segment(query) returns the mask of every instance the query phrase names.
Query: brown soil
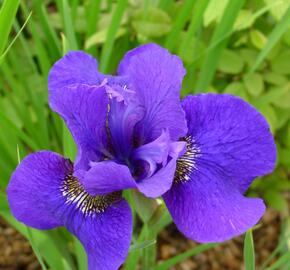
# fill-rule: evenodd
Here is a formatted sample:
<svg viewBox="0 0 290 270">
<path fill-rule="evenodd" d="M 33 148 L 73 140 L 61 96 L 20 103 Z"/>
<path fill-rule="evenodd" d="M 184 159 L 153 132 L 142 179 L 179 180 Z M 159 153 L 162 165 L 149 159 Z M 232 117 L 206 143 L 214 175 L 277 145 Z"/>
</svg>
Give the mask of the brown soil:
<svg viewBox="0 0 290 270">
<path fill-rule="evenodd" d="M 171 269 L 178 270 L 240 270 L 244 269 L 243 260 L 243 245 L 244 237 L 241 236 L 220 245 L 184 261 Z M 280 231 L 280 218 L 278 213 L 272 209 L 268 209 L 261 221 L 261 226 L 254 230 L 253 234 L 254 236 L 255 249 L 256 263 L 257 267 L 261 266 L 278 244 L 278 239 Z M 174 225 L 170 225 L 167 229 L 160 234 L 159 241 L 159 260 L 165 260 L 181 252 L 197 246 L 195 242 L 188 240 L 179 233 Z"/>
<path fill-rule="evenodd" d="M 188 259 L 171 269 L 178 270 L 239 270 L 243 269 L 243 237 L 239 237 L 198 255 L 193 258 Z M 37 270 L 41 269 L 27 241 L 18 233 L 0 218 L 0 270 Z M 273 210 L 268 209 L 262 220 L 262 225 L 254 231 L 254 238 L 256 253 L 257 266 L 260 266 L 274 249 L 277 246 L 280 228 L 280 219 L 278 213 Z M 161 261 L 169 258 L 197 245 L 195 242 L 188 240 L 177 231 L 174 225 L 171 225 L 161 233 L 158 239 L 158 259 Z"/>
<path fill-rule="evenodd" d="M 0 270 L 39 270 L 41 269 L 37 260 L 27 240 L 13 228 L 11 227 L 5 222 L 0 217 Z"/>
</svg>

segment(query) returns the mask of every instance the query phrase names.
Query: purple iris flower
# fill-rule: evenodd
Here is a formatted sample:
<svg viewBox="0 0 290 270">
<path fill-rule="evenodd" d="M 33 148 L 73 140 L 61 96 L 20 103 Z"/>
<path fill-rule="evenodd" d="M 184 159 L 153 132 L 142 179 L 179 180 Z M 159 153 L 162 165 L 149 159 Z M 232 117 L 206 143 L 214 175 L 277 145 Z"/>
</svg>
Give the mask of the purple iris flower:
<svg viewBox="0 0 290 270">
<path fill-rule="evenodd" d="M 89 269 L 116 269 L 122 264 L 129 249 L 132 231 L 132 221 L 131 212 L 127 203 L 122 197 L 122 189 L 136 188 L 146 196 L 152 198 L 162 196 L 179 230 L 191 239 L 201 242 L 223 241 L 243 232 L 258 222 L 264 211 L 265 207 L 261 199 L 247 198 L 243 195 L 255 177 L 269 173 L 273 170 L 276 157 L 275 145 L 266 120 L 253 107 L 239 98 L 229 95 L 203 94 L 186 97 L 181 103 L 179 98 L 182 81 L 185 72 L 181 60 L 156 44 L 146 44 L 127 53 L 119 65 L 118 76 L 105 75 L 98 72 L 97 63 L 91 56 L 79 51 L 69 53 L 54 65 L 49 76 L 49 106 L 64 119 L 74 138 L 78 148 L 78 153 L 74 164 L 58 154 L 47 151 L 38 152 L 30 155 L 23 160 L 12 175 L 8 188 L 8 197 L 11 209 L 16 218 L 28 225 L 40 229 L 48 229 L 65 225 L 83 244 L 88 255 Z"/>
</svg>

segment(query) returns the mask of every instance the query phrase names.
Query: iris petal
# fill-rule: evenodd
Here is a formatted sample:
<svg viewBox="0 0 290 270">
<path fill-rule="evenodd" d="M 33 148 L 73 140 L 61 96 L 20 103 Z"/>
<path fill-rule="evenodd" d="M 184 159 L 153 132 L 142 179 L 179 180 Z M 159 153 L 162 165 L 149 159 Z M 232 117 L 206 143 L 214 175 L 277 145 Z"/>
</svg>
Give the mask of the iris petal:
<svg viewBox="0 0 290 270">
<path fill-rule="evenodd" d="M 150 168 L 150 169 L 147 176 L 149 177 L 156 171 L 157 167 L 159 164 L 163 166 L 165 166 L 167 163 L 168 158 L 170 150 L 170 146 L 171 144 L 168 131 L 163 131 L 161 135 L 155 140 L 154 141 L 147 144 L 141 146 L 133 151 L 132 156 L 133 161 L 138 161 L 142 160 L 148 163 Z"/>
<path fill-rule="evenodd" d="M 139 47 L 127 53 L 119 66 L 118 73 L 123 76 L 127 77 L 130 82 L 130 88 L 135 91 L 140 102 L 145 109 L 145 117 L 140 121 L 136 127 L 136 131 L 139 139 L 139 145 L 152 141 L 159 137 L 162 131 L 168 128 L 171 140 L 177 140 L 186 134 L 187 129 L 184 114 L 180 104 L 180 92 L 183 76 L 186 74 L 181 61 L 177 56 L 172 55 L 166 50 L 154 44 L 148 44 Z"/>
<path fill-rule="evenodd" d="M 221 242 L 243 233 L 256 224 L 264 213 L 265 209 L 264 202 L 260 199 L 244 197 L 232 184 L 232 179 L 224 176 L 214 169 L 207 169 L 201 168 L 191 176 L 190 181 L 185 182 L 175 183 L 169 191 L 163 196 L 167 207 L 175 223 L 180 231 L 187 237 L 198 242 Z"/>
<path fill-rule="evenodd" d="M 60 190 L 60 186 L 61 182 L 72 168 L 72 166 L 70 162 L 57 154 L 49 151 L 41 151 L 27 156 L 18 166 L 11 177 L 7 190 L 9 205 L 14 216 L 20 221 L 29 226 L 40 229 L 50 229 L 58 226 L 62 226 L 61 220 L 55 216 L 55 211 L 60 208 L 64 207 L 64 199 L 61 195 Z"/>
<path fill-rule="evenodd" d="M 55 153 L 47 151 L 41 151 L 26 157 L 19 165 L 12 176 L 7 191 L 9 204 L 12 212 L 17 219 L 29 226 L 39 229 L 49 229 L 61 226 L 66 226 L 82 243 L 87 253 L 89 270 L 100 269 L 117 269 L 124 261 L 129 249 L 132 232 L 132 217 L 130 208 L 126 201 L 122 199 L 120 193 L 112 193 L 102 196 L 92 196 L 86 192 L 80 182 L 72 175 L 73 171 L 72 163 L 68 160 Z"/>
<path fill-rule="evenodd" d="M 84 174 L 83 179 L 81 180 L 87 192 L 88 192 L 92 195 L 96 195 L 105 194 L 126 189 L 131 188 L 135 188 L 136 184 L 134 179 L 131 175 L 129 168 L 125 165 L 119 164 L 113 161 L 102 161 L 104 162 L 99 162 L 92 164 L 92 168 Z"/>
<path fill-rule="evenodd" d="M 104 212 L 84 218 L 83 213 L 79 211 L 74 212 L 70 215 L 67 215 L 66 224 L 68 230 L 76 236 L 82 243 L 86 251 L 88 259 L 88 269 L 93 270 L 97 269 L 104 270 L 111 270 L 118 269 L 125 260 L 129 250 L 132 232 L 132 216 L 130 208 L 128 204 L 125 200 L 121 200 L 108 207 Z"/>
<path fill-rule="evenodd" d="M 63 88 L 61 92 L 58 96 L 51 95 L 49 100 L 50 106 L 52 109 L 62 116 L 71 132 L 78 147 L 78 155 L 76 159 L 75 166 L 76 169 L 89 169 L 89 161 L 96 161 L 100 160 L 107 149 L 107 140 L 106 123 L 108 100 L 105 86 L 92 86 L 80 84 L 78 85 Z"/>
<path fill-rule="evenodd" d="M 144 114 L 144 110 L 142 106 L 138 103 L 138 100 L 136 100 L 135 93 L 120 87 L 115 86 L 114 89 L 111 87 L 107 87 L 107 92 L 110 98 L 110 105 L 108 115 L 108 129 L 110 134 L 110 138 L 116 155 L 121 161 L 127 162 L 133 148 L 134 144 L 134 133 L 133 133 L 135 125 L 142 119 Z"/>
<path fill-rule="evenodd" d="M 100 85 L 104 78 L 104 76 L 98 72 L 98 64 L 96 60 L 91 56 L 81 51 L 71 51 L 58 61 L 54 64 L 50 71 L 48 79 L 48 86 L 50 95 L 57 97 L 61 92 L 64 87 L 72 86 L 76 84 L 85 84 L 95 86 Z"/>
<path fill-rule="evenodd" d="M 164 196 L 165 202 L 179 230 L 191 239 L 201 242 L 208 242 L 223 241 L 240 234 L 257 223 L 264 212 L 265 207 L 261 199 L 249 199 L 242 195 L 254 178 L 271 172 L 275 168 L 276 151 L 273 137 L 270 132 L 268 124 L 261 114 L 241 99 L 230 95 L 203 94 L 195 96 L 188 96 L 183 102 L 183 107 L 185 111 L 188 125 L 187 150 L 183 157 L 178 160 L 174 186 Z"/>
<path fill-rule="evenodd" d="M 253 107 L 240 98 L 225 94 L 224 95 L 212 94 L 203 94 L 195 96 L 189 96 L 183 100 L 183 107 L 186 112 L 188 127 L 188 134 L 193 138 L 200 149 L 202 155 L 200 159 L 209 166 L 216 165 L 226 174 L 230 176 L 241 191 L 245 191 L 251 182 L 255 177 L 264 175 L 271 172 L 275 168 L 276 154 L 276 150 L 275 143 L 268 124 L 263 116 Z"/>
<path fill-rule="evenodd" d="M 137 187 L 139 191 L 143 193 L 146 197 L 155 198 L 156 198 L 162 195 L 170 189 L 172 185 L 176 168 L 176 159 L 171 159 L 168 163 L 167 165 L 160 169 L 154 174 L 150 177 L 141 180 L 137 182 Z"/>
</svg>

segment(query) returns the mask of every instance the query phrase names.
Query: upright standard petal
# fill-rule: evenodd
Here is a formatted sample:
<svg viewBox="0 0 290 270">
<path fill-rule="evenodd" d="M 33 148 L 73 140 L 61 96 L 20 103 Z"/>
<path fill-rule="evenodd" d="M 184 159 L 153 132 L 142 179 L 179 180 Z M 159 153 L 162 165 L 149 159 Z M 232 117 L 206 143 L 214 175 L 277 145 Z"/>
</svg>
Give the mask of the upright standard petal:
<svg viewBox="0 0 290 270">
<path fill-rule="evenodd" d="M 123 88 L 116 86 L 114 88 L 107 86 L 107 92 L 110 98 L 109 106 L 108 119 L 108 128 L 113 148 L 116 156 L 119 160 L 126 161 L 129 157 L 133 148 L 133 140 L 134 130 L 136 123 L 142 119 L 145 112 L 136 99 L 135 94 L 130 92 Z"/>
<path fill-rule="evenodd" d="M 71 163 L 66 159 L 55 153 L 48 151 L 41 151 L 27 156 L 18 166 L 12 175 L 7 189 L 8 199 L 11 210 L 15 218 L 29 226 L 40 229 L 50 229 L 58 226 L 62 226 L 62 222 L 55 215 L 56 211 L 64 206 L 64 200 L 60 193 L 60 189 L 61 183 L 68 173 L 72 168 Z"/>
<path fill-rule="evenodd" d="M 96 60 L 92 56 L 81 51 L 71 51 L 58 61 L 54 64 L 50 71 L 48 79 L 48 86 L 50 95 L 57 95 L 65 87 L 71 86 L 77 84 L 86 84 L 95 86 L 101 84 L 104 76 L 98 72 L 98 65 Z"/>
<path fill-rule="evenodd" d="M 127 77 L 131 84 L 129 88 L 135 91 L 138 97 L 140 102 L 145 108 L 145 117 L 137 124 L 136 129 L 141 144 L 147 143 L 157 138 L 164 129 L 169 129 L 171 139 L 176 140 L 185 135 L 187 130 L 183 111 L 180 105 L 180 92 L 183 76 L 186 74 L 181 61 L 177 56 L 172 55 L 166 50 L 154 44 L 148 44 L 139 47 L 127 53 L 119 66 L 119 74 Z"/>
<path fill-rule="evenodd" d="M 276 156 L 275 144 L 267 123 L 261 114 L 250 105 L 239 98 L 229 95 L 203 94 L 195 96 L 190 96 L 183 101 L 183 107 L 185 111 L 188 125 L 188 133 L 185 139 L 187 143 L 187 149 L 185 153 L 177 162 L 177 167 L 174 184 L 170 191 L 164 195 L 165 202 L 179 230 L 191 239 L 201 242 L 208 242 L 223 241 L 242 233 L 257 223 L 264 212 L 265 208 L 262 200 L 245 198 L 242 194 L 248 187 L 250 183 L 256 176 L 260 176 L 270 172 L 274 169 Z"/>
<path fill-rule="evenodd" d="M 63 88 L 60 94 L 56 96 L 52 95 L 51 94 L 49 102 L 52 109 L 62 116 L 71 132 L 78 147 L 78 155 L 75 164 L 75 169 L 82 169 L 86 170 L 89 169 L 89 162 L 92 161 L 94 162 L 100 160 L 103 156 L 104 152 L 108 155 L 107 146 L 106 119 L 107 117 L 108 99 L 105 86 L 92 86 L 80 84 L 70 87 Z"/>
<path fill-rule="evenodd" d="M 48 84 L 49 94 L 53 99 L 62 98 L 62 89 L 64 88 L 71 87 L 76 85 L 83 84 L 91 86 L 100 86 L 106 84 L 112 86 L 120 86 L 122 87 L 128 84 L 126 79 L 118 76 L 104 75 L 98 71 L 98 64 L 96 59 L 92 56 L 82 51 L 70 51 L 63 57 L 54 64 L 50 71 L 48 78 Z"/>
</svg>

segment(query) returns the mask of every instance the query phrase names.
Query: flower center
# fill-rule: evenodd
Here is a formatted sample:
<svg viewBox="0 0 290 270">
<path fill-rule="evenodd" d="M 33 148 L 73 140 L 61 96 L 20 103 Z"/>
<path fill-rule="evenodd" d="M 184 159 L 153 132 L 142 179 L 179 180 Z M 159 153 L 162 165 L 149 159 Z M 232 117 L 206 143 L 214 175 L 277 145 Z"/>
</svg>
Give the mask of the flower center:
<svg viewBox="0 0 290 270">
<path fill-rule="evenodd" d="M 93 196 L 86 192 L 84 188 L 80 183 L 78 179 L 71 174 L 68 174 L 64 180 L 61 189 L 62 194 L 66 199 L 67 204 L 75 205 L 76 208 L 85 214 L 85 216 L 90 216 L 99 213 L 103 212 L 112 204 L 117 201 L 121 199 L 121 192 L 115 192 L 105 195 L 97 196 Z"/>
<path fill-rule="evenodd" d="M 189 181 L 192 173 L 197 169 L 196 164 L 196 158 L 200 156 L 201 156 L 200 150 L 198 146 L 196 144 L 194 139 L 189 135 L 189 136 L 184 137 L 183 139 L 186 143 L 186 151 L 183 156 L 180 157 L 177 161 L 176 170 L 174 180 L 175 183 L 185 182 Z"/>
<path fill-rule="evenodd" d="M 107 134 L 115 156 L 119 161 L 126 162 L 130 155 L 132 150 L 134 139 L 134 128 L 136 124 L 143 118 L 144 112 L 144 108 L 138 103 L 136 99 L 135 92 L 128 90 L 126 85 L 123 87 L 119 87 L 115 89 L 108 87 L 107 91 L 109 98 L 109 102 L 107 112 L 107 120 L 106 124 L 107 128 Z"/>
</svg>

